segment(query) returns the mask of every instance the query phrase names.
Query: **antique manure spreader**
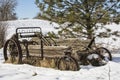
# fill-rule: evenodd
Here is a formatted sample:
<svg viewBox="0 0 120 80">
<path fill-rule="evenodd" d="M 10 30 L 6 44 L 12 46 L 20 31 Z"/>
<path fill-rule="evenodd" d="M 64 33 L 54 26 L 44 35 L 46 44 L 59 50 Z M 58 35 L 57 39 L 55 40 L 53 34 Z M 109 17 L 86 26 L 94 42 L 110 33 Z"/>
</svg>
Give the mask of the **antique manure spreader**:
<svg viewBox="0 0 120 80">
<path fill-rule="evenodd" d="M 73 57 L 71 55 L 71 48 L 67 46 L 58 46 L 53 39 L 49 38 L 50 39 L 47 39 L 48 37 L 43 36 L 42 31 L 40 27 L 21 27 L 16 29 L 16 34 L 15 34 L 8 40 L 6 42 L 4 46 L 4 58 L 6 63 L 20 64 L 24 64 L 25 63 L 37 66 L 48 67 L 49 67 L 62 70 L 71 70 L 76 71 L 80 69 L 77 60 Z"/>
<path fill-rule="evenodd" d="M 43 35 L 40 27 L 21 27 L 16 29 L 16 34 L 15 34 L 8 40 L 6 42 L 4 46 L 4 58 L 6 63 L 21 64 L 28 64 L 36 66 L 46 67 L 58 69 L 63 70 L 69 70 L 76 71 L 80 69 L 79 65 L 88 65 L 90 64 L 94 66 L 99 66 L 104 65 L 110 60 L 112 60 L 112 56 L 109 50 L 103 47 L 93 46 L 92 46 L 95 41 L 95 36 L 89 43 L 88 41 L 87 45 L 85 40 L 73 39 L 72 40 L 68 39 L 66 40 L 65 38 L 64 40 L 58 39 L 56 40 L 49 37 Z M 85 45 L 84 49 L 80 50 L 83 46 L 81 45 Z M 63 46 L 58 46 L 61 45 Z"/>
</svg>

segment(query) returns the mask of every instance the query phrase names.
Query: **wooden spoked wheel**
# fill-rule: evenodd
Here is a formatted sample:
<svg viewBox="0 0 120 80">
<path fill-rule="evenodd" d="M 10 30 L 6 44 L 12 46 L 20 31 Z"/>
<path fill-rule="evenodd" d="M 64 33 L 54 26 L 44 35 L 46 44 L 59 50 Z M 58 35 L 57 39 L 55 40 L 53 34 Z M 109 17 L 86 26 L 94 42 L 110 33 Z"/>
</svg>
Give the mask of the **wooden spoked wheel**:
<svg viewBox="0 0 120 80">
<path fill-rule="evenodd" d="M 110 51 L 107 49 L 103 47 L 98 48 L 96 49 L 97 53 L 99 53 L 102 58 L 103 59 L 107 61 L 111 60 L 110 61 L 112 60 L 112 56 Z"/>
<path fill-rule="evenodd" d="M 7 40 L 4 46 L 3 52 L 4 50 L 4 56 L 5 62 L 8 62 L 17 64 L 21 64 L 22 62 L 22 51 L 19 43 L 16 41 L 12 39 L 8 39 L 10 40 Z"/>
<path fill-rule="evenodd" d="M 77 62 L 73 57 L 69 56 L 63 56 L 65 57 L 61 57 L 58 61 L 58 66 L 57 66 L 59 70 L 69 70 L 76 71 L 80 69 L 78 63 Z"/>
</svg>

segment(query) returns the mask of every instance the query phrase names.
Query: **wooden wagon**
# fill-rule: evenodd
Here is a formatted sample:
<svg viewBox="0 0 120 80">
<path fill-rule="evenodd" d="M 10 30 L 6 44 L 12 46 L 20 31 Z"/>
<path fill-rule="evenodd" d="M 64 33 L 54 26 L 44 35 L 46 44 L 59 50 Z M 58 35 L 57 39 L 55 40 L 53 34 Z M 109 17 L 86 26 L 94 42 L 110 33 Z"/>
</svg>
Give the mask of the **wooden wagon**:
<svg viewBox="0 0 120 80">
<path fill-rule="evenodd" d="M 79 65 L 91 64 L 97 66 L 101 65 L 101 61 L 106 61 L 112 60 L 112 56 L 109 50 L 103 47 L 94 47 L 90 46 L 94 43 L 95 39 L 95 36 L 86 47 L 85 49 L 81 51 L 79 48 L 82 47 L 77 43 L 79 43 L 78 40 L 73 41 L 61 40 L 63 41 L 59 43 L 61 44 L 63 43 L 68 44 L 67 46 L 65 45 L 59 46 L 61 45 L 57 45 L 56 40 L 55 42 L 52 38 L 44 36 L 40 27 L 21 27 L 16 29 L 16 34 L 12 36 L 9 40 L 7 40 L 4 46 L 4 56 L 5 62 L 13 63 L 18 64 L 23 64 L 25 63 L 37 66 L 55 68 L 55 69 L 66 70 L 71 70 L 76 71 L 80 69 Z M 74 54 L 74 55 L 72 54 L 73 52 Z M 68 46 L 70 45 L 71 47 Z"/>
<path fill-rule="evenodd" d="M 62 70 L 71 70 L 76 71 L 80 69 L 80 68 L 77 61 L 74 57 L 71 56 L 71 48 L 67 46 L 60 46 L 56 45 L 55 41 L 51 39 L 52 40 L 54 44 L 51 44 L 48 39 L 44 36 L 43 37 L 42 31 L 40 27 L 21 27 L 16 29 L 16 34 L 12 36 L 13 37 L 8 40 L 7 40 L 4 46 L 4 56 L 5 62 L 8 62 L 18 64 L 23 64 L 25 63 L 38 66 L 46 67 L 50 67 Z"/>
</svg>

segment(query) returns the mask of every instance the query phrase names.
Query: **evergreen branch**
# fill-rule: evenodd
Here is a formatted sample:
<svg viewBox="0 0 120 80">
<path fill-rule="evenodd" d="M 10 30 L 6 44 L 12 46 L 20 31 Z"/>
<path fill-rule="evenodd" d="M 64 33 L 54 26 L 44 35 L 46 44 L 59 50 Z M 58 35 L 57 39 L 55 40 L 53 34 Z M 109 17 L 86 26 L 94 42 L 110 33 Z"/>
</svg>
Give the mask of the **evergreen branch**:
<svg viewBox="0 0 120 80">
<path fill-rule="evenodd" d="M 87 27 L 84 25 L 85 24 L 77 20 L 76 22 L 80 24 L 85 28 Z"/>
<path fill-rule="evenodd" d="M 98 20 L 102 19 L 102 17 L 108 12 L 104 12 L 96 21 L 100 21 Z M 114 4 L 108 9 L 105 11 L 108 11 L 112 8 L 117 4 L 117 2 Z"/>
</svg>

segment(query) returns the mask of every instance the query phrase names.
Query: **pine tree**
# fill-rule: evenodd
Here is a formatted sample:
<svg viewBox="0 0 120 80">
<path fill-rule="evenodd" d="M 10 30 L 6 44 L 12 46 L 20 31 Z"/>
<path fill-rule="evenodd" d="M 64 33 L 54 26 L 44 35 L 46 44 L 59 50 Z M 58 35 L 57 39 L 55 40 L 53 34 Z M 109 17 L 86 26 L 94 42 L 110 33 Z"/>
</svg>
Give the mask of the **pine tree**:
<svg viewBox="0 0 120 80">
<path fill-rule="evenodd" d="M 119 0 L 36 0 L 36 5 L 40 8 L 40 12 L 38 16 L 36 17 L 40 18 L 45 19 L 56 22 L 60 24 L 62 24 L 66 22 L 70 22 L 73 25 L 78 24 L 80 24 L 75 27 L 71 29 L 73 29 L 73 32 L 77 30 L 78 29 L 81 29 L 77 31 L 84 34 L 87 35 L 88 38 L 92 38 L 93 34 L 94 34 L 94 30 L 95 30 L 99 27 L 95 25 L 98 23 L 100 23 L 105 24 L 110 21 L 115 21 L 113 22 L 119 23 L 120 21 L 117 16 L 119 16 L 120 14 L 120 10 L 117 10 L 120 8 L 120 4 Z"/>
</svg>

